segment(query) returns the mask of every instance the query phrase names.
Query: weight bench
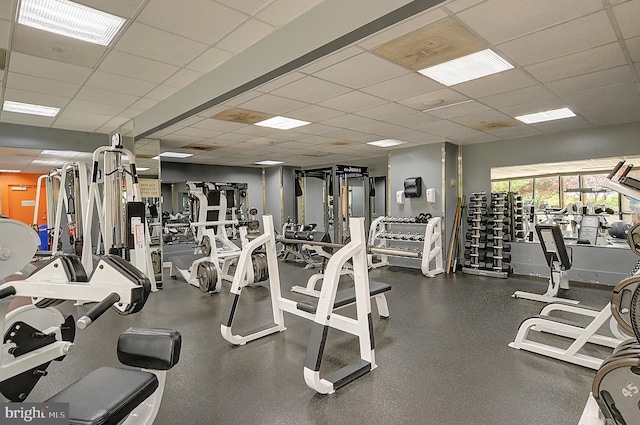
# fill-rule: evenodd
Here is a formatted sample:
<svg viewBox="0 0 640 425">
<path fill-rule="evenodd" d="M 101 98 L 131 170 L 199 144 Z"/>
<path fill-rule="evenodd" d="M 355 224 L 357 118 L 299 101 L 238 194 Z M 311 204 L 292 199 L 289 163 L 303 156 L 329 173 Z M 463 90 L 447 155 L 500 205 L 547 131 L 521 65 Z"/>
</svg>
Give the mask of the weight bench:
<svg viewBox="0 0 640 425">
<path fill-rule="evenodd" d="M 166 372 L 178 363 L 181 346 L 181 334 L 175 330 L 130 328 L 119 336 L 117 352 L 119 361 L 125 365 L 141 368 L 140 370 L 106 367 L 97 369 L 61 391 L 46 401 L 50 403 L 69 403 L 69 424 L 74 425 L 116 425 L 131 414 L 126 424 L 151 424 L 157 415 L 164 388 Z M 148 398 L 149 402 L 143 403 Z"/>
<path fill-rule="evenodd" d="M 370 295 L 376 302 L 379 314 L 382 318 L 389 319 L 389 312 L 388 307 L 384 293 L 385 293 L 391 290 L 392 286 L 386 283 L 371 281 L 369 289 Z M 354 286 L 346 289 L 337 291 L 336 294 L 333 309 L 340 308 L 355 303 L 356 299 L 355 290 Z M 311 298 L 311 299 L 299 302 L 296 305 L 297 309 L 313 314 L 315 314 L 317 309 L 319 298 Z"/>
</svg>

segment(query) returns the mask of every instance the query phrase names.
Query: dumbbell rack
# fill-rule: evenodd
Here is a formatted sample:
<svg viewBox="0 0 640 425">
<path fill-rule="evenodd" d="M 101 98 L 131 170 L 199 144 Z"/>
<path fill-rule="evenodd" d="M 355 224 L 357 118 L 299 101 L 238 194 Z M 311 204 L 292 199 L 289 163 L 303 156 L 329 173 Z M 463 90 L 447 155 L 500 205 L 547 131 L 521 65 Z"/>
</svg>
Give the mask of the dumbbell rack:
<svg viewBox="0 0 640 425">
<path fill-rule="evenodd" d="M 421 272 L 428 277 L 434 277 L 444 271 L 441 230 L 441 217 L 432 217 L 427 220 L 418 220 L 418 217 L 394 217 L 382 216 L 374 220 L 370 227 L 368 244 L 373 247 L 396 250 L 400 252 L 408 250 L 394 243 L 398 242 L 404 244 L 420 244 L 422 249 L 421 264 Z M 389 265 L 389 255 L 377 254 L 367 254 L 369 268 L 377 268 Z M 407 229 L 415 230 L 416 226 L 424 226 L 424 232 L 417 232 L 411 233 Z M 394 233 L 392 227 L 397 229 Z"/>
<path fill-rule="evenodd" d="M 525 235 L 524 232 L 524 223 L 523 206 L 522 197 L 516 192 L 509 192 L 509 204 L 511 208 L 512 225 L 511 232 L 512 237 L 511 240 L 520 241 L 524 240 Z"/>
<path fill-rule="evenodd" d="M 511 212 L 508 207 L 508 195 L 504 192 L 496 192 L 491 194 L 491 211 L 490 215 L 487 203 L 487 197 L 485 192 L 474 192 L 469 199 L 467 222 L 467 231 L 465 237 L 464 264 L 462 269 L 464 273 L 485 276 L 501 278 L 507 278 L 511 269 L 509 264 L 511 260 L 510 250 L 511 246 L 504 242 L 509 240 L 511 220 Z"/>
</svg>

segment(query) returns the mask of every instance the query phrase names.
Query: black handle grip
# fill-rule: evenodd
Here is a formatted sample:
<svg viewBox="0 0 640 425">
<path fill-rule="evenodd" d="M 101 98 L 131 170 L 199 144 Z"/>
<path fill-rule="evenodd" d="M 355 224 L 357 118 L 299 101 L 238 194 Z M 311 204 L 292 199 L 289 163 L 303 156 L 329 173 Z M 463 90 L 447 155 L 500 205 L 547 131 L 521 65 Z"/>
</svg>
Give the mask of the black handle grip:
<svg viewBox="0 0 640 425">
<path fill-rule="evenodd" d="M 2 299 L 16 294 L 16 291 L 14 286 L 8 286 L 8 287 L 1 289 L 0 290 L 0 299 Z"/>
<path fill-rule="evenodd" d="M 107 311 L 112 305 L 120 300 L 120 295 L 116 293 L 112 293 L 105 298 L 92 308 L 86 315 L 77 320 L 77 325 L 80 329 L 84 329 L 90 325 L 94 321 Z"/>
<path fill-rule="evenodd" d="M 624 159 L 623 161 L 619 161 L 612 171 L 611 171 L 607 177 L 607 179 L 612 179 L 619 170 L 623 165 L 625 163 Z"/>
</svg>

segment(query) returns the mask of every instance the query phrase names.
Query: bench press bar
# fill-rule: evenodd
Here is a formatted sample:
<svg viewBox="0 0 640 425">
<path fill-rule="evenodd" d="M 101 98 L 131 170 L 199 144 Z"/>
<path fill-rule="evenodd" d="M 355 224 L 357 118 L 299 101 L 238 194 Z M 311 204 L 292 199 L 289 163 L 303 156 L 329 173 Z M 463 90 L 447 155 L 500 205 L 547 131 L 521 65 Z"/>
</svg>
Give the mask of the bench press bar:
<svg viewBox="0 0 640 425">
<path fill-rule="evenodd" d="M 366 252 L 370 254 L 375 254 L 404 257 L 413 258 L 422 258 L 422 252 L 418 251 L 407 251 L 385 248 L 380 248 L 369 246 L 366 247 Z M 279 242 L 287 244 L 297 244 L 317 246 L 339 249 L 346 245 L 327 242 L 311 241 L 283 238 L 276 238 L 276 242 Z"/>
</svg>

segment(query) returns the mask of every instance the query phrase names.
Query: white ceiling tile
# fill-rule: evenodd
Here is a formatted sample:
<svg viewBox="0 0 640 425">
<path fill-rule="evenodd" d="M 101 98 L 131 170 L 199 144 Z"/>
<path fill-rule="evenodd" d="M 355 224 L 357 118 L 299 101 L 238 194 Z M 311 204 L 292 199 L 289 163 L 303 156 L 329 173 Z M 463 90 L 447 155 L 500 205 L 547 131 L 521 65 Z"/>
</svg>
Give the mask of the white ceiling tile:
<svg viewBox="0 0 640 425">
<path fill-rule="evenodd" d="M 415 129 L 419 129 L 427 123 L 437 121 L 440 119 L 434 116 L 427 113 L 418 112 L 414 112 L 413 114 L 403 116 L 389 119 L 388 122 L 401 126 Z"/>
<path fill-rule="evenodd" d="M 542 134 L 541 131 L 532 126 L 522 125 L 523 126 L 509 127 L 500 128 L 493 130 L 486 130 L 487 133 L 504 138 L 517 138 L 538 135 Z"/>
<path fill-rule="evenodd" d="M 170 87 L 165 85 L 159 85 L 144 96 L 147 98 L 160 101 L 168 97 L 177 91 L 178 89 L 174 87 Z"/>
<path fill-rule="evenodd" d="M 612 68 L 572 77 L 548 83 L 546 86 L 556 94 L 561 96 L 565 95 L 593 89 L 594 88 L 626 83 L 634 80 L 633 74 L 627 65 Z"/>
<path fill-rule="evenodd" d="M 318 105 L 351 113 L 366 109 L 386 103 L 384 100 L 367 94 L 356 91 L 354 91 L 320 102 Z"/>
<path fill-rule="evenodd" d="M 126 94 L 138 96 L 142 96 L 156 86 L 156 84 L 151 82 L 115 74 L 98 70 L 94 72 L 87 82 L 85 86 Z"/>
<path fill-rule="evenodd" d="M 577 53 L 526 67 L 526 70 L 541 82 L 549 82 L 615 67 L 626 64 L 626 61 L 618 43 L 613 43 L 608 45 L 592 49 L 588 51 Z M 575 65 L 580 63 L 580 67 Z"/>
<path fill-rule="evenodd" d="M 523 104 L 502 108 L 502 112 L 511 117 L 521 116 L 522 115 L 536 113 L 570 106 L 566 102 L 560 99 L 551 98 L 549 99 L 545 99 L 533 102 L 528 102 Z"/>
<path fill-rule="evenodd" d="M 286 74 L 282 76 L 269 81 L 261 85 L 254 90 L 265 93 L 271 92 L 276 89 L 291 83 L 304 77 L 305 77 L 305 74 L 298 72 L 294 71 Z"/>
<path fill-rule="evenodd" d="M 237 10 L 250 15 L 254 15 L 258 11 L 275 0 L 216 0 L 220 3 L 226 6 Z"/>
<path fill-rule="evenodd" d="M 379 106 L 363 110 L 356 112 L 356 114 L 369 118 L 377 120 L 385 120 L 387 119 L 410 114 L 415 113 L 414 109 L 395 103 L 388 103 Z"/>
<path fill-rule="evenodd" d="M 19 52 L 82 67 L 93 68 L 108 49 L 103 46 L 86 42 L 72 38 L 37 29 L 20 24 L 15 24 L 12 41 L 12 49 Z"/>
<path fill-rule="evenodd" d="M 346 140 L 365 143 L 371 141 L 377 140 L 377 137 L 368 133 L 347 129 L 341 129 L 324 135 L 325 137 L 332 138 L 336 140 Z"/>
<path fill-rule="evenodd" d="M 306 121 L 314 122 L 318 122 L 344 115 L 343 111 L 338 111 L 316 105 L 311 105 L 289 112 L 288 115 L 289 117 Z"/>
<path fill-rule="evenodd" d="M 536 82 L 519 69 L 514 69 L 503 72 L 456 85 L 452 88 L 470 97 L 475 98 L 484 97 L 489 95 L 501 93 L 519 89 L 535 85 Z"/>
<path fill-rule="evenodd" d="M 118 115 L 125 118 L 129 119 L 133 119 L 145 111 L 139 109 L 131 108 L 126 108 L 125 110 L 121 111 Z"/>
<path fill-rule="evenodd" d="M 111 105 L 103 103 L 93 102 L 83 100 L 79 99 L 74 99 L 67 105 L 66 109 L 76 111 L 93 113 L 97 114 L 104 115 L 118 116 L 124 109 L 124 107 L 115 105 Z"/>
<path fill-rule="evenodd" d="M 305 103 L 268 94 L 264 94 L 241 104 L 239 106 L 245 109 L 277 115 L 281 115 L 293 110 L 298 109 L 306 105 Z"/>
<path fill-rule="evenodd" d="M 73 97 L 80 87 L 80 85 L 48 80 L 41 78 L 10 72 L 7 79 L 7 87 L 15 89 L 37 92 L 70 98 Z"/>
<path fill-rule="evenodd" d="M 261 96 L 261 93 L 256 91 L 248 91 L 229 100 L 225 102 L 223 110 L 240 105 L 248 101 L 257 97 Z"/>
<path fill-rule="evenodd" d="M 560 25 L 499 45 L 498 49 L 521 66 L 541 62 L 616 41 L 617 37 L 610 25 L 608 15 L 604 11 Z M 593 31 L 593 27 L 599 30 Z"/>
<path fill-rule="evenodd" d="M 145 1 L 146 0 L 128 0 L 110 1 L 106 2 L 103 0 L 74 0 L 78 3 L 104 11 L 111 14 L 126 18 L 131 18 Z"/>
<path fill-rule="evenodd" d="M 640 28 L 637 23 L 640 22 L 640 3 L 637 1 L 630 1 L 615 6 L 613 9 L 614 15 L 624 38 L 628 38 L 640 35 Z"/>
<path fill-rule="evenodd" d="M 9 46 L 9 41 L 10 21 L 0 20 L 0 48 L 7 49 Z"/>
<path fill-rule="evenodd" d="M 409 73 L 410 71 L 376 55 L 369 53 L 362 53 L 317 72 L 315 75 L 320 78 L 350 87 L 355 88 L 365 87 L 374 84 L 378 82 Z"/>
<path fill-rule="evenodd" d="M 202 129 L 209 130 L 213 130 L 223 132 L 228 132 L 233 131 L 245 126 L 247 124 L 243 124 L 226 121 L 214 119 L 207 118 L 192 125 L 192 127 Z"/>
<path fill-rule="evenodd" d="M 456 15 L 473 30 L 492 44 L 496 44 L 552 25 L 573 18 L 589 14 L 602 8 L 602 0 L 564 0 L 560 2 L 553 0 L 537 0 L 534 8 L 525 3 L 511 0 L 488 0 L 464 11 Z"/>
<path fill-rule="evenodd" d="M 391 27 L 378 32 L 358 42 L 358 45 L 368 49 L 373 49 L 389 41 L 430 24 L 448 16 L 442 9 L 437 9 L 424 12 L 415 17 L 410 18 Z"/>
<path fill-rule="evenodd" d="M 116 44 L 115 49 L 146 58 L 178 66 L 183 66 L 205 51 L 207 49 L 207 45 L 146 25 L 136 22 L 134 22 Z"/>
<path fill-rule="evenodd" d="M 212 47 L 190 63 L 185 68 L 204 73 L 208 72 L 214 68 L 225 62 L 233 56 L 233 54 L 214 47 Z"/>
<path fill-rule="evenodd" d="M 71 65 L 65 63 L 29 55 L 20 53 L 15 51 L 11 53 L 11 58 L 9 67 L 10 71 L 39 77 L 57 81 L 80 84 L 89 76 L 92 70 L 88 68 Z"/>
<path fill-rule="evenodd" d="M 444 7 L 452 12 L 457 13 L 485 0 L 456 0 L 449 3 Z"/>
<path fill-rule="evenodd" d="M 320 58 L 301 68 L 298 71 L 308 74 L 314 74 L 319 70 L 323 69 L 354 56 L 363 52 L 363 50 L 357 47 L 352 46 L 346 47 L 328 55 Z"/>
<path fill-rule="evenodd" d="M 212 138 L 223 133 L 219 131 L 215 131 L 208 129 L 203 129 L 190 127 L 186 127 L 175 132 L 170 135 L 170 137 L 185 136 L 203 139 L 204 138 Z"/>
<path fill-rule="evenodd" d="M 428 93 L 440 89 L 442 85 L 433 80 L 415 72 L 413 72 L 359 89 L 363 92 L 392 101 L 413 97 L 421 93 Z"/>
<path fill-rule="evenodd" d="M 96 88 L 85 86 L 77 93 L 76 98 L 78 99 L 107 104 L 125 107 L 130 106 L 139 99 L 139 97 L 120 93 L 113 92 Z"/>
<path fill-rule="evenodd" d="M 272 26 L 255 19 L 250 19 L 221 40 L 216 46 L 230 52 L 239 53 L 263 38 L 275 30 L 276 29 Z"/>
<path fill-rule="evenodd" d="M 398 137 L 398 135 L 403 129 L 402 127 L 380 121 L 374 121 L 374 122 L 360 126 L 354 127 L 353 130 L 380 136 L 392 138 Z"/>
<path fill-rule="evenodd" d="M 507 92 L 480 98 L 479 101 L 494 108 L 500 108 L 517 105 L 523 103 L 547 99 L 553 97 L 553 94 L 540 85 L 532 86 Z"/>
<path fill-rule="evenodd" d="M 4 95 L 4 100 L 8 100 L 35 104 L 47 106 L 60 107 L 64 107 L 69 102 L 69 98 L 28 91 L 6 88 Z"/>
<path fill-rule="evenodd" d="M 577 112 L 592 124 L 598 126 L 617 124 L 628 122 L 635 122 L 640 121 L 640 96 L 630 96 L 623 99 L 617 99 L 605 101 L 599 104 L 584 108 L 578 108 Z"/>
<path fill-rule="evenodd" d="M 468 101 L 463 103 L 457 104 L 453 104 L 449 106 L 442 107 L 438 109 L 427 110 L 429 114 L 440 118 L 451 119 L 449 118 L 459 117 L 472 114 L 484 112 L 491 109 L 491 108 L 483 104 L 476 101 Z"/>
<path fill-rule="evenodd" d="M 324 0 L 279 0 L 272 3 L 256 15 L 260 19 L 274 26 L 279 27 L 283 26 L 298 16 L 304 13 L 323 1 Z"/>
<path fill-rule="evenodd" d="M 633 62 L 640 62 L 640 35 L 639 37 L 635 37 L 627 40 L 625 42 L 630 54 L 631 58 Z"/>
<path fill-rule="evenodd" d="M 270 92 L 274 95 L 285 97 L 291 99 L 298 100 L 310 103 L 317 103 L 321 101 L 350 91 L 349 88 L 332 83 L 310 76 L 305 77 Z"/>
<path fill-rule="evenodd" d="M 12 16 L 12 13 L 13 1 L 4 1 L 0 2 L 0 19 L 7 20 L 11 20 Z"/>
<path fill-rule="evenodd" d="M 440 121 L 429 122 L 422 126 L 422 129 L 428 133 L 439 136 L 446 137 L 453 137 L 451 138 L 463 137 L 469 134 L 475 134 L 476 131 L 469 128 L 453 122 L 446 120 L 438 120 Z"/>
<path fill-rule="evenodd" d="M 112 117 L 107 115 L 91 113 L 92 112 L 69 110 L 65 110 L 60 113 L 54 125 L 57 125 L 63 122 L 70 123 L 80 122 L 84 122 L 88 124 L 91 128 L 97 128 L 101 126 L 111 119 Z"/>
<path fill-rule="evenodd" d="M 96 131 L 103 133 L 111 133 L 119 129 L 121 126 L 129 121 L 129 118 L 123 117 L 114 117 L 103 125 Z"/>
<path fill-rule="evenodd" d="M 113 49 L 99 67 L 100 70 L 116 74 L 158 83 L 163 81 L 176 72 L 179 68 L 175 66 L 159 62 L 122 52 L 114 50 Z"/>
<path fill-rule="evenodd" d="M 368 124 L 375 122 L 375 120 L 357 115 L 351 114 L 343 114 L 340 116 L 322 121 L 324 124 L 335 127 L 344 128 L 352 128 Z"/>
<path fill-rule="evenodd" d="M 496 121 L 500 121 L 509 119 L 510 117 L 498 111 L 494 110 L 486 110 L 484 111 L 475 113 L 471 113 L 467 115 L 463 115 L 452 118 L 451 117 L 451 121 L 467 126 L 472 126 L 485 123 L 490 123 Z"/>
<path fill-rule="evenodd" d="M 569 94 L 561 97 L 571 107 L 579 105 L 588 105 L 594 103 L 598 103 L 604 100 L 624 98 L 625 97 L 640 94 L 640 89 L 637 83 L 634 82 L 595 88 L 594 89 L 573 94 Z"/>
<path fill-rule="evenodd" d="M 337 130 L 336 127 L 323 124 L 315 123 L 310 124 L 302 127 L 296 128 L 296 131 L 301 134 L 308 134 L 323 135 Z M 292 137 L 287 137 L 290 139 L 296 139 L 293 135 Z"/>
<path fill-rule="evenodd" d="M 234 28 L 249 17 L 246 15 L 209 0 L 183 0 L 179 1 L 169 0 L 150 0 L 138 17 L 139 21 L 208 45 L 214 44 Z"/>
<path fill-rule="evenodd" d="M 591 124 L 586 121 L 580 117 L 572 117 L 570 118 L 544 122 L 530 125 L 541 131 L 547 133 L 552 133 L 591 127 Z"/>
</svg>

